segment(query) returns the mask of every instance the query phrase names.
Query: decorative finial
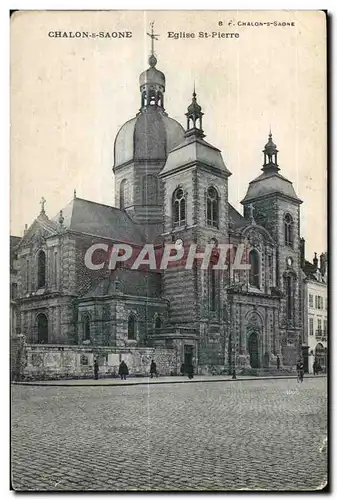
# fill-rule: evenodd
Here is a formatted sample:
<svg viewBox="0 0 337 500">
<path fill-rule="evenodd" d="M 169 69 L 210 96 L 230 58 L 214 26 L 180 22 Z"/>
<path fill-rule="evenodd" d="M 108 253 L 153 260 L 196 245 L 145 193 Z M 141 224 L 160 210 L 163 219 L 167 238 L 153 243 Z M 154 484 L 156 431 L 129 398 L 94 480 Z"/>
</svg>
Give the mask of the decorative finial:
<svg viewBox="0 0 337 500">
<path fill-rule="evenodd" d="M 75 200 L 76 198 L 76 189 L 74 189 L 73 196 Z"/>
<path fill-rule="evenodd" d="M 196 97 L 195 84 L 195 80 L 194 80 L 193 95 L 193 97 Z"/>
<path fill-rule="evenodd" d="M 60 210 L 59 217 L 58 221 L 61 226 L 62 226 L 62 225 L 64 221 L 63 212 L 64 211 Z"/>
<path fill-rule="evenodd" d="M 45 210 L 44 206 L 46 202 L 45 198 L 43 197 L 42 197 L 40 202 L 41 206 L 41 212 L 39 213 L 44 214 L 45 214 Z"/>
<path fill-rule="evenodd" d="M 159 34 L 155 34 L 154 31 L 154 22 L 152 22 L 150 23 L 151 29 L 151 33 L 147 33 L 147 34 L 151 39 L 151 54 L 149 58 L 149 63 L 151 67 L 154 67 L 156 65 L 157 61 L 157 60 L 154 53 L 154 40 L 156 40 L 158 41 Z"/>
<path fill-rule="evenodd" d="M 28 224 L 26 223 L 24 227 L 24 233 L 25 235 L 28 229 Z"/>
<path fill-rule="evenodd" d="M 251 203 L 248 207 L 249 213 L 249 219 L 251 224 L 255 224 L 254 213 L 255 208 L 254 207 Z"/>
</svg>

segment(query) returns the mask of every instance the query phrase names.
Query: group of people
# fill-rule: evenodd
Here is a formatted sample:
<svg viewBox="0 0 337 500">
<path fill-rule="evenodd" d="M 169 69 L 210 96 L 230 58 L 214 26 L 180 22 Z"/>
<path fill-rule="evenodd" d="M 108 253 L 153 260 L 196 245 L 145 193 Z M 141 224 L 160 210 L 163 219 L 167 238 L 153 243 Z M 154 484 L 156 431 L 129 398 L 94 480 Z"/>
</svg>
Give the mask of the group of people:
<svg viewBox="0 0 337 500">
<path fill-rule="evenodd" d="M 119 369 L 118 373 L 121 379 L 122 380 L 126 380 L 126 376 L 129 375 L 129 370 L 127 365 L 123 359 L 119 365 Z M 150 369 L 150 375 L 152 379 L 154 376 L 158 377 L 157 366 L 153 359 L 151 362 Z M 94 360 L 94 376 L 95 380 L 98 380 L 99 365 L 98 360 L 96 357 Z"/>
<path fill-rule="evenodd" d="M 317 360 L 316 358 L 313 364 L 313 371 L 314 375 L 318 375 L 319 372 L 322 371 L 322 368 L 320 364 Z"/>
</svg>

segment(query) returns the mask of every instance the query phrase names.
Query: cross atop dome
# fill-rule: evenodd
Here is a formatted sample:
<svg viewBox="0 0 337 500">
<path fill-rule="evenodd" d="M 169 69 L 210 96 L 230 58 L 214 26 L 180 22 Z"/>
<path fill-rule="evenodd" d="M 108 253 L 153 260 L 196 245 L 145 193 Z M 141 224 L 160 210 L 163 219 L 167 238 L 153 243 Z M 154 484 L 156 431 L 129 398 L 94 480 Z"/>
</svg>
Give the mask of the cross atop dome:
<svg viewBox="0 0 337 500">
<path fill-rule="evenodd" d="M 150 23 L 151 29 L 151 33 L 147 33 L 147 34 L 151 39 L 151 53 L 149 59 L 149 64 L 152 68 L 153 67 L 155 66 L 157 62 L 157 58 L 155 57 L 154 48 L 154 40 L 158 41 L 159 34 L 155 34 L 154 31 L 154 22 L 152 22 Z"/>
</svg>

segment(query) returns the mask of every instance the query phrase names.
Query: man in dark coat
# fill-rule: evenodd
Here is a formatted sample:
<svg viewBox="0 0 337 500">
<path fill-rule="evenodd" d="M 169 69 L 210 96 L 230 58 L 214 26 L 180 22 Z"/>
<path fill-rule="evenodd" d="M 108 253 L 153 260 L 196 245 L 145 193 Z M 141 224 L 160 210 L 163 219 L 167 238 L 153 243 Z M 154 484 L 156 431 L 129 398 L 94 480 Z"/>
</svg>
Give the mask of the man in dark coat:
<svg viewBox="0 0 337 500">
<path fill-rule="evenodd" d="M 94 363 L 94 376 L 95 380 L 98 380 L 98 376 L 99 366 L 97 358 L 95 358 Z"/>
<path fill-rule="evenodd" d="M 194 371 L 193 364 L 191 363 L 186 367 L 186 371 L 189 379 L 192 379 L 194 376 Z"/>
<path fill-rule="evenodd" d="M 277 363 L 277 370 L 281 369 L 280 368 L 280 359 L 278 355 L 277 356 L 277 361 L 276 359 Z"/>
<path fill-rule="evenodd" d="M 154 375 L 157 377 L 158 377 L 157 371 L 156 364 L 154 361 L 153 359 L 151 362 L 150 371 L 150 375 L 152 379 Z"/>
<path fill-rule="evenodd" d="M 124 361 L 123 360 L 120 364 L 119 369 L 119 375 L 121 376 L 121 380 L 126 380 L 126 375 L 130 374 L 129 373 L 128 367 Z"/>
</svg>

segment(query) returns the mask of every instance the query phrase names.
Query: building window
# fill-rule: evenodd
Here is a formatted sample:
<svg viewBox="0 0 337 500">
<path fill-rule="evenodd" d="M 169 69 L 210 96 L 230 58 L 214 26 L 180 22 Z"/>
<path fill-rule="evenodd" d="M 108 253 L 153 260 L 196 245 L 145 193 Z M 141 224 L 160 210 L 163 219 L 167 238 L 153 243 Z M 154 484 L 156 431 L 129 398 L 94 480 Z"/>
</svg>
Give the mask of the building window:
<svg viewBox="0 0 337 500">
<path fill-rule="evenodd" d="M 14 300 L 17 298 L 17 283 L 12 283 L 11 286 L 11 299 Z"/>
<path fill-rule="evenodd" d="M 287 319 L 289 320 L 293 320 L 294 318 L 294 304 L 293 283 L 293 278 L 290 276 L 286 276 L 284 279 L 284 289 L 286 297 L 286 305 Z"/>
<path fill-rule="evenodd" d="M 143 181 L 143 190 L 142 197 L 144 206 L 145 205 L 157 205 L 158 203 L 158 181 L 157 176 L 156 176 L 152 174 L 149 174 L 144 176 Z"/>
<path fill-rule="evenodd" d="M 155 320 L 155 329 L 160 329 L 162 326 L 162 320 L 160 316 L 157 316 Z"/>
<path fill-rule="evenodd" d="M 327 311 L 328 307 L 328 298 L 325 298 L 325 308 Z"/>
<path fill-rule="evenodd" d="M 257 250 L 254 249 L 250 251 L 249 256 L 249 263 L 251 267 L 250 266 L 249 275 L 249 284 L 253 286 L 259 288 L 260 284 L 260 277 L 259 260 L 259 256 Z"/>
<path fill-rule="evenodd" d="M 313 318 L 309 318 L 309 335 L 313 335 L 314 333 L 314 320 Z"/>
<path fill-rule="evenodd" d="M 26 267 L 25 272 L 26 270 L 25 277 L 26 290 L 28 293 L 29 289 L 30 279 L 30 273 L 29 275 L 30 270 L 29 267 L 30 263 L 28 258 L 26 261 Z"/>
<path fill-rule="evenodd" d="M 323 332 L 325 336 L 327 333 L 327 321 L 325 318 L 324 323 L 324 329 Z"/>
<path fill-rule="evenodd" d="M 309 307 L 311 307 L 312 309 L 313 305 L 313 295 L 311 294 L 309 294 Z"/>
<path fill-rule="evenodd" d="M 268 258 L 269 275 L 269 280 L 272 285 L 273 282 L 273 256 L 271 255 L 269 255 Z"/>
<path fill-rule="evenodd" d="M 83 317 L 83 332 L 84 340 L 86 341 L 91 339 L 90 332 L 90 318 L 89 314 L 84 314 Z"/>
<path fill-rule="evenodd" d="M 39 289 L 44 287 L 46 283 L 46 256 L 45 252 L 41 250 L 38 255 L 38 287 Z"/>
<path fill-rule="evenodd" d="M 213 312 L 217 310 L 217 277 L 216 272 L 214 269 L 210 269 L 209 274 L 209 289 L 210 307 L 210 311 L 214 311 Z"/>
<path fill-rule="evenodd" d="M 218 227 L 219 223 L 219 199 L 218 194 L 215 188 L 211 186 L 211 187 L 208 188 L 207 193 L 207 225 L 214 227 Z"/>
<path fill-rule="evenodd" d="M 186 200 L 184 192 L 182 188 L 179 188 L 174 192 L 172 202 L 173 200 L 173 222 L 175 226 L 178 226 L 185 225 L 186 221 Z"/>
<path fill-rule="evenodd" d="M 127 192 L 128 188 L 128 184 L 126 179 L 123 179 L 120 184 L 120 207 L 121 209 L 125 208 L 126 205 L 128 201 L 128 194 Z"/>
<path fill-rule="evenodd" d="M 284 229 L 285 245 L 291 247 L 293 246 L 293 219 L 291 215 L 289 214 L 285 214 L 284 219 Z"/>
<path fill-rule="evenodd" d="M 128 319 L 128 339 L 131 340 L 135 340 L 136 338 L 136 323 L 134 315 L 130 315 Z"/>
<path fill-rule="evenodd" d="M 54 253 L 54 284 L 57 285 L 57 281 L 58 265 L 58 255 L 56 251 Z"/>
<path fill-rule="evenodd" d="M 317 320 L 317 333 L 320 333 L 321 335 L 322 331 L 322 321 L 319 317 Z"/>
</svg>

